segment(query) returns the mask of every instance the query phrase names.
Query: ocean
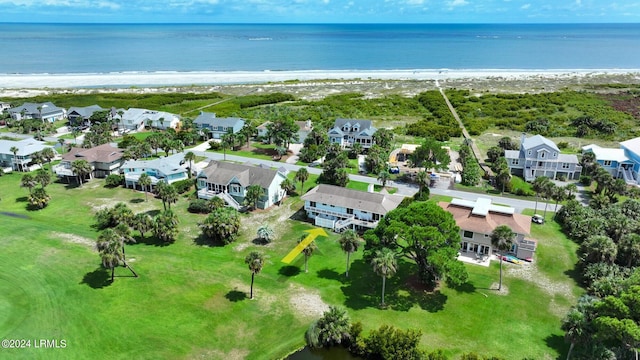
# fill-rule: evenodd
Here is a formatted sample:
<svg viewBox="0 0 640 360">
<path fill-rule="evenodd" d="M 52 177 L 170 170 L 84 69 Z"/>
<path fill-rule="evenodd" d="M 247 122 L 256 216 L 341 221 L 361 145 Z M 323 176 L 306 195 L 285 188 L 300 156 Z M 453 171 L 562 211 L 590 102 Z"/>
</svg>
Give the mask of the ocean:
<svg viewBox="0 0 640 360">
<path fill-rule="evenodd" d="M 361 70 L 472 69 L 640 69 L 640 24 L 325 24 L 24 24 L 2 23 L 0 27 L 0 74 L 87 74 L 161 72 L 201 72 L 330 70 L 351 71 Z"/>
</svg>

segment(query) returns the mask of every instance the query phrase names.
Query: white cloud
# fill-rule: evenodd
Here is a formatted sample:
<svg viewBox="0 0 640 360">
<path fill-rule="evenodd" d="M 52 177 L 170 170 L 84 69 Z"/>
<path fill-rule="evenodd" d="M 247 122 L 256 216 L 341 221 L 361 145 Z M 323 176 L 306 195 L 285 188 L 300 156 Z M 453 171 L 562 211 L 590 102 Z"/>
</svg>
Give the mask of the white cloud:
<svg viewBox="0 0 640 360">
<path fill-rule="evenodd" d="M 329 4 L 330 2 L 330 0 L 322 0 L 322 3 L 325 4 Z"/>
<path fill-rule="evenodd" d="M 526 3 L 528 4 L 525 4 L 520 7 L 522 10 L 526 10 L 530 8 L 531 4 L 530 3 Z"/>
<path fill-rule="evenodd" d="M 469 4 L 470 3 L 465 0 L 454 0 L 449 2 L 449 6 L 452 7 L 464 6 Z"/>
<path fill-rule="evenodd" d="M 424 2 L 424 0 L 407 0 L 406 3 L 407 5 L 411 5 L 413 6 L 418 5 L 422 5 Z"/>
</svg>

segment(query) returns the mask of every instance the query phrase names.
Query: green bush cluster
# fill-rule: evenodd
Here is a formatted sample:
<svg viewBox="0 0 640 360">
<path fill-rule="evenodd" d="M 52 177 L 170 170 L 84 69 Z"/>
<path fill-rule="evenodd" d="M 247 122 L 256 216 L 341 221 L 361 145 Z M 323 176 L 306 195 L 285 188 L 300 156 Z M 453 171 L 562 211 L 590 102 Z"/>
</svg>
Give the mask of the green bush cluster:
<svg viewBox="0 0 640 360">
<path fill-rule="evenodd" d="M 192 213 L 197 213 L 206 214 L 210 213 L 211 209 L 209 205 L 207 200 L 201 199 L 194 199 L 189 203 L 188 207 L 188 211 Z"/>
<path fill-rule="evenodd" d="M 122 185 L 124 180 L 124 176 L 117 174 L 111 174 L 106 177 L 105 182 L 106 182 L 106 186 L 112 187 L 116 187 Z"/>
<path fill-rule="evenodd" d="M 176 182 L 172 184 L 175 188 L 178 193 L 181 194 L 185 193 L 185 192 L 189 191 L 194 184 L 194 180 L 192 179 L 184 179 L 186 180 L 181 180 Z"/>
</svg>

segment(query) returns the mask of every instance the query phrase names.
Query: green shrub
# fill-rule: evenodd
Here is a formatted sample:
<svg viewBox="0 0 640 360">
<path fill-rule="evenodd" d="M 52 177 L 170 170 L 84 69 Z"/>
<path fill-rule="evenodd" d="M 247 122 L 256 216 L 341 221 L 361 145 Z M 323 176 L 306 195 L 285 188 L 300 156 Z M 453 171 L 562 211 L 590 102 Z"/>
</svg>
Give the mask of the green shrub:
<svg viewBox="0 0 640 360">
<path fill-rule="evenodd" d="M 209 213 L 211 209 L 210 208 L 208 204 L 208 201 L 203 199 L 195 199 L 189 203 L 188 210 L 189 212 L 194 213 L 198 213 L 205 214 Z"/>
<path fill-rule="evenodd" d="M 175 188 L 178 193 L 182 194 L 190 190 L 190 189 L 194 184 L 194 180 L 190 179 L 184 179 L 186 180 L 181 180 L 176 182 L 172 184 Z"/>
<path fill-rule="evenodd" d="M 592 182 L 592 177 L 588 175 L 581 175 L 580 178 L 580 183 L 586 186 L 590 186 Z"/>
<path fill-rule="evenodd" d="M 564 141 L 557 143 L 558 148 L 561 150 L 568 148 L 569 144 L 568 142 Z"/>
<path fill-rule="evenodd" d="M 106 177 L 105 182 L 106 182 L 106 186 L 111 187 L 116 187 L 122 185 L 125 177 L 117 174 L 111 174 Z"/>
<path fill-rule="evenodd" d="M 210 147 L 210 150 L 212 150 L 216 151 L 221 149 L 221 143 L 213 140 L 212 140 L 208 142 Z"/>
</svg>

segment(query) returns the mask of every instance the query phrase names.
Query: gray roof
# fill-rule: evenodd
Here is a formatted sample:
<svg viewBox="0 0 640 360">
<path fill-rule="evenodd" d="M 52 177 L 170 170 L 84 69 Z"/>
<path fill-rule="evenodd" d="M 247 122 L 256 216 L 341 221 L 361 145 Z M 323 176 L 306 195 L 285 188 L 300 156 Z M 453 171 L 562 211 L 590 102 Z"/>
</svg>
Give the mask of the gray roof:
<svg viewBox="0 0 640 360">
<path fill-rule="evenodd" d="M 235 117 L 224 118 L 220 118 L 216 117 L 215 113 L 209 113 L 203 112 L 194 120 L 194 124 L 198 125 L 199 124 L 206 124 L 211 126 L 215 126 L 234 127 L 240 122 L 242 127 L 244 124 L 244 119 Z"/>
<path fill-rule="evenodd" d="M 536 135 L 531 137 L 525 139 L 525 140 L 522 145 L 523 149 L 530 149 L 538 146 L 543 144 L 559 152 L 559 149 L 554 142 L 540 135 Z"/>
<path fill-rule="evenodd" d="M 166 175 L 175 174 L 179 173 L 186 172 L 186 169 L 179 164 L 184 160 L 184 154 L 179 153 L 170 156 L 151 160 L 129 160 L 125 162 L 122 166 L 122 168 L 140 168 L 155 169 L 161 172 Z"/>
<path fill-rule="evenodd" d="M 579 163 L 577 156 L 578 155 L 572 154 L 558 154 L 558 158 L 557 158 L 559 162 L 570 163 L 575 163 L 575 164 Z"/>
<path fill-rule="evenodd" d="M 320 184 L 303 195 L 302 199 L 306 201 L 310 201 L 337 206 L 339 207 L 348 208 L 384 215 L 398 206 L 404 197 L 376 193 L 359 191 L 332 185 Z"/>
<path fill-rule="evenodd" d="M 39 115 L 41 111 L 37 108 L 40 107 L 43 115 L 64 111 L 65 110 L 56 106 L 52 102 L 38 103 L 33 103 L 27 102 L 22 105 L 18 107 L 11 108 L 7 111 L 12 114 L 19 114 L 23 112 L 23 111 L 27 114 L 34 115 Z"/>
<path fill-rule="evenodd" d="M 519 159 L 520 155 L 520 151 L 516 150 L 505 150 L 505 152 L 504 157 L 507 159 Z"/>
<path fill-rule="evenodd" d="M 273 181 L 278 176 L 282 176 L 284 179 L 284 175 L 275 170 L 270 169 L 257 166 L 238 164 L 213 160 L 199 173 L 198 178 L 206 178 L 208 183 L 219 184 L 229 184 L 235 177 L 243 187 L 259 184 L 262 188 L 269 188 Z"/>
<path fill-rule="evenodd" d="M 41 141 L 36 140 L 33 138 L 27 138 L 18 141 L 6 140 L 0 140 L 0 154 L 8 154 L 13 156 L 13 152 L 11 150 L 12 146 L 18 148 L 18 151 L 16 155 L 22 156 L 29 155 L 42 150 L 46 148 L 53 148 L 53 146 L 46 145 L 46 143 Z"/>
<path fill-rule="evenodd" d="M 345 124 L 349 124 L 351 126 L 358 124 L 361 130 L 372 127 L 372 122 L 371 120 L 349 119 L 341 118 L 337 118 L 334 123 L 334 127 L 342 128 Z"/>
<path fill-rule="evenodd" d="M 103 108 L 98 105 L 90 105 L 92 106 L 80 107 L 73 107 L 69 108 L 68 113 L 68 114 L 72 114 L 74 112 L 83 117 L 84 118 L 88 118 L 92 116 L 96 111 L 100 111 L 104 110 Z"/>
</svg>

